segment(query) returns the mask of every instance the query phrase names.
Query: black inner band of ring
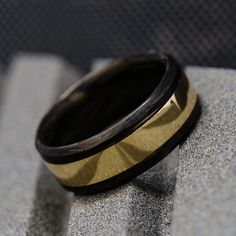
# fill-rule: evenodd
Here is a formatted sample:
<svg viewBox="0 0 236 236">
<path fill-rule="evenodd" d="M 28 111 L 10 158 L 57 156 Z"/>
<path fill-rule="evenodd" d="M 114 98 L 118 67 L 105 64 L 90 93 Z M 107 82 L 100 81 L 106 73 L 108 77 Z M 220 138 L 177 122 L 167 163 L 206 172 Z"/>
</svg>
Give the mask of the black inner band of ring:
<svg viewBox="0 0 236 236">
<path fill-rule="evenodd" d="M 96 81 L 91 85 L 80 88 L 81 98 L 80 95 L 76 102 L 68 104 L 67 108 L 58 118 L 53 125 L 50 131 L 51 135 L 44 138 L 45 143 L 51 146 L 62 146 L 84 140 L 102 131 L 118 121 L 138 107 L 149 97 L 160 81 L 164 74 L 165 70 L 165 66 L 163 62 L 154 63 L 152 62 L 147 62 L 145 63 L 137 63 L 123 69 L 113 76 L 106 76 Z"/>
</svg>

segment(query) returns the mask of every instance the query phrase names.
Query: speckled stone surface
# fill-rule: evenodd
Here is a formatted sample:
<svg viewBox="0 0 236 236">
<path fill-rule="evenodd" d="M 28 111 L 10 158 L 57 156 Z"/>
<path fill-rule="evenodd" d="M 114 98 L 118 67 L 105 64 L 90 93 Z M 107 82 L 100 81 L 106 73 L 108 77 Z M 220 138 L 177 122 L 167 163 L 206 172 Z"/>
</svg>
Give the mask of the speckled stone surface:
<svg viewBox="0 0 236 236">
<path fill-rule="evenodd" d="M 0 235 L 67 235 L 71 236 L 80 235 L 178 235 L 222 235 L 231 236 L 236 235 L 236 171 L 235 151 L 236 137 L 235 130 L 236 120 L 236 71 L 230 70 L 191 67 L 187 69 L 188 76 L 198 91 L 202 105 L 202 114 L 196 128 L 185 142 L 160 163 L 129 183 L 111 191 L 87 197 L 76 196 L 71 200 L 71 195 L 62 190 L 41 163 L 39 156 L 34 147 L 34 138 L 35 130 L 41 117 L 60 91 L 67 86 L 67 81 L 62 78 L 75 78 L 75 73 L 60 60 L 53 57 L 18 57 L 13 63 L 10 71 L 7 75 L 7 82 L 0 90 L 0 161 Z"/>
<path fill-rule="evenodd" d="M 58 94 L 64 84 L 61 84 L 61 76 L 66 74 L 66 65 L 60 60 L 56 58 L 48 56 L 20 56 L 15 58 L 6 77 L 6 84 L 1 90 L 0 125 L 0 227 L 0 235 L 6 236 L 11 235 L 59 235 L 64 230 L 67 220 L 69 201 L 68 195 L 55 181 L 48 172 L 42 165 L 39 156 L 34 147 L 34 138 L 37 125 L 42 116 Z"/>
<path fill-rule="evenodd" d="M 195 130 L 183 145 L 172 154 L 172 158 L 168 158 L 128 184 L 110 192 L 89 197 L 76 197 L 73 201 L 70 215 L 68 235 L 195 235 L 234 235 L 236 227 L 234 223 L 236 214 L 235 203 L 235 175 L 235 134 L 235 107 L 236 71 L 191 67 L 187 69 L 187 74 L 199 93 L 202 104 L 203 113 Z M 175 200 L 176 167 L 178 168 L 177 189 L 177 199 Z M 166 166 L 171 166 L 170 171 L 166 174 Z M 179 168 L 176 163 L 180 157 Z"/>
<path fill-rule="evenodd" d="M 205 236 L 236 236 L 236 70 L 196 68 L 188 68 L 187 73 L 193 82 L 199 94 L 202 105 L 202 115 L 195 130 L 180 149 L 179 158 L 179 166 L 177 174 L 176 189 L 176 194 L 174 206 L 173 235 L 178 236 L 188 235 Z"/>
</svg>

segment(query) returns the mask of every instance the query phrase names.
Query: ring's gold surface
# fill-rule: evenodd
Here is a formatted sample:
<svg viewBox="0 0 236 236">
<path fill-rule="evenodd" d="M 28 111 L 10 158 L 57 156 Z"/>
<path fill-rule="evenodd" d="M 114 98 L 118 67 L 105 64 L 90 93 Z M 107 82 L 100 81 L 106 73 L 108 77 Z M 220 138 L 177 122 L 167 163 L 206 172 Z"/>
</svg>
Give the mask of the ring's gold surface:
<svg viewBox="0 0 236 236">
<path fill-rule="evenodd" d="M 133 167 L 147 158 L 157 150 L 161 148 L 173 135 L 175 135 L 188 119 L 196 104 L 197 98 L 196 94 L 183 72 L 182 77 L 176 90 L 166 104 L 155 114 L 140 127 L 131 134 L 122 140 L 98 153 L 87 158 L 69 163 L 65 164 L 54 164 L 45 162 L 49 170 L 53 173 L 60 183 L 66 186 L 71 187 L 89 186 L 100 182 L 118 175 L 123 172 Z"/>
</svg>

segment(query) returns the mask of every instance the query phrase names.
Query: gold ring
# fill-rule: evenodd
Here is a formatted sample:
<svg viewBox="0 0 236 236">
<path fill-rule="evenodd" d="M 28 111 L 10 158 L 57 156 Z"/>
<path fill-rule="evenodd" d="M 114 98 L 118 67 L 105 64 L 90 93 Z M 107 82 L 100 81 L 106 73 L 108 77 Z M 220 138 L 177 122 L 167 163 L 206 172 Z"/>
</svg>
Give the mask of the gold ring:
<svg viewBox="0 0 236 236">
<path fill-rule="evenodd" d="M 199 114 L 199 108 L 196 94 L 184 73 L 172 57 L 162 54 L 151 53 L 115 60 L 101 70 L 90 73 L 61 96 L 58 101 L 45 116 L 39 126 L 36 138 L 36 146 L 43 158 L 46 165 L 51 172 L 66 189 L 80 193 L 92 193 L 102 191 L 124 183 L 152 166 L 164 158 L 187 135 L 194 124 Z"/>
</svg>

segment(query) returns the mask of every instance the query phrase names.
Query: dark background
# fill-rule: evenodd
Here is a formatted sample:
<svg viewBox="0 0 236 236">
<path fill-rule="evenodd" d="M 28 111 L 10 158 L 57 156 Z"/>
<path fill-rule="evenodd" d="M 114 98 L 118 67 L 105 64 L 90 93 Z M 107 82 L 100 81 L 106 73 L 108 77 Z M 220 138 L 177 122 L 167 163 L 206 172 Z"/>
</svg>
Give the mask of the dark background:
<svg viewBox="0 0 236 236">
<path fill-rule="evenodd" d="M 88 70 L 91 60 L 98 57 L 117 57 L 153 49 L 164 51 L 174 55 L 182 64 L 190 64 L 207 66 L 236 68 L 236 5 L 234 0 L 199 0 L 195 1 L 185 0 L 99 0 L 0 0 L 0 63 L 6 66 L 13 54 L 21 51 L 51 53 L 61 55 L 67 60 L 84 71 Z"/>
</svg>

